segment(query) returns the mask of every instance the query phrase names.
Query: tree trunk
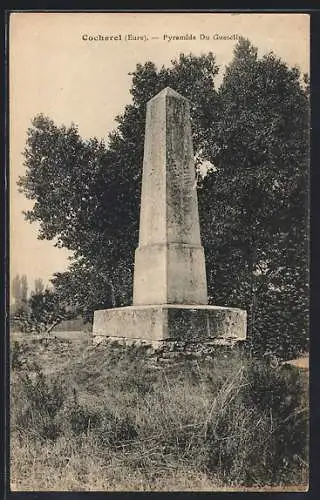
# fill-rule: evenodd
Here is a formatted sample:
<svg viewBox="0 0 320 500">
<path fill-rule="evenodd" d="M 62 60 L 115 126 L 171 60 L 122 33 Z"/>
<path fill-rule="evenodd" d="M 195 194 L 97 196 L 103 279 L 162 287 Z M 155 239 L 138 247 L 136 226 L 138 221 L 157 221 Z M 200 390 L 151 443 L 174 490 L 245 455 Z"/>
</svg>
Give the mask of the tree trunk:
<svg viewBox="0 0 320 500">
<path fill-rule="evenodd" d="M 46 329 L 45 334 L 49 334 L 55 326 L 56 326 L 63 320 L 59 319 L 57 320 L 56 320 L 53 324 L 49 326 L 50 327 Z"/>
</svg>

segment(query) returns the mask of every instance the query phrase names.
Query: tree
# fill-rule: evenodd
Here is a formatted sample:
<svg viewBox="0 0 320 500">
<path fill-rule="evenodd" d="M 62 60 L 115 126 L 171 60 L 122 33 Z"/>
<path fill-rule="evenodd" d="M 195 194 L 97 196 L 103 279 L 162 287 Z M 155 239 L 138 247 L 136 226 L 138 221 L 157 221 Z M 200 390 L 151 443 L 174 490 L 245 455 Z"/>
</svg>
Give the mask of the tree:
<svg viewBox="0 0 320 500">
<path fill-rule="evenodd" d="M 132 297 L 132 283 L 134 250 L 138 243 L 139 210 L 146 102 L 159 91 L 169 85 L 190 98 L 195 147 L 199 150 L 205 139 L 205 131 L 216 108 L 216 93 L 213 82 L 218 70 L 213 55 L 198 57 L 181 55 L 178 61 L 173 61 L 171 69 L 162 67 L 158 72 L 151 61 L 142 66 L 138 64 L 133 76 L 132 92 L 133 104 L 126 106 L 123 115 L 117 117 L 118 127 L 109 137 L 108 146 L 95 138 L 88 141 L 82 140 L 75 125 L 57 127 L 52 120 L 42 115 L 35 116 L 28 134 L 25 155 L 26 175 L 19 180 L 20 189 L 30 199 L 35 201 L 34 208 L 26 213 L 26 219 L 31 222 L 38 221 L 40 225 L 39 239 L 56 239 L 56 246 L 65 247 L 74 252 L 74 259 L 69 273 L 57 275 L 53 282 L 62 294 L 63 283 L 68 284 L 69 290 L 78 289 L 77 302 L 87 309 L 87 297 L 95 295 L 100 288 L 105 295 L 104 303 L 117 306 L 130 304 Z M 102 300 L 97 295 L 97 303 L 91 307 L 91 313 Z"/>
<path fill-rule="evenodd" d="M 53 290 L 46 288 L 44 291 L 32 294 L 29 300 L 29 304 L 30 314 L 27 321 L 38 331 L 43 332 L 47 330 L 60 322 L 64 319 L 69 319 L 74 315 L 69 313 L 61 302 L 59 295 Z"/>
<path fill-rule="evenodd" d="M 23 304 L 26 304 L 28 299 L 28 285 L 27 276 L 25 275 L 24 274 L 21 278 L 20 282 L 21 284 L 21 300 Z"/>
<path fill-rule="evenodd" d="M 21 288 L 20 275 L 18 274 L 14 276 L 14 277 L 12 280 L 12 288 L 11 286 L 12 291 L 12 295 L 15 301 L 15 308 L 19 308 L 21 304 Z"/>
<path fill-rule="evenodd" d="M 23 309 L 18 309 L 11 318 L 11 327 L 16 328 L 20 331 L 29 333 L 32 332 L 48 332 L 63 320 L 67 319 L 71 319 L 75 317 L 75 312 L 64 303 L 54 289 L 45 288 L 45 290 L 37 292 L 33 292 L 27 302 L 27 306 Z"/>
<path fill-rule="evenodd" d="M 37 294 L 42 293 L 44 290 L 44 284 L 42 279 L 40 278 L 36 278 L 34 284 L 34 293 Z"/>
<path fill-rule="evenodd" d="M 290 68 L 272 53 L 259 59 L 255 48 L 246 40 L 241 40 L 235 50 L 233 62 L 227 67 L 219 93 L 221 107 L 214 138 L 205 152 L 218 169 L 205 179 L 203 189 L 200 194 L 202 225 L 205 229 L 204 239 L 206 248 L 209 286 L 216 303 L 245 307 L 249 313 L 248 330 L 249 338 L 264 348 L 269 345 L 275 350 L 289 351 L 291 343 L 298 348 L 306 348 L 307 327 L 308 280 L 307 276 L 308 256 L 307 252 L 308 154 L 309 107 L 308 90 L 302 83 L 298 69 Z"/>
<path fill-rule="evenodd" d="M 54 285 L 56 293 L 65 307 L 73 310 L 75 316 L 82 316 L 84 320 L 91 321 L 93 310 L 100 309 L 110 308 L 115 306 L 115 291 L 113 288 L 113 279 L 108 279 L 108 275 L 101 273 L 99 275 L 95 269 L 81 264 L 81 262 L 77 262 L 72 264 L 67 272 L 56 274 L 52 281 Z M 125 290 L 128 282 L 130 285 L 130 280 L 123 283 L 123 290 Z M 120 289 L 118 295 L 120 297 L 121 291 Z"/>
<path fill-rule="evenodd" d="M 12 294 L 14 298 L 15 302 L 13 308 L 13 314 L 21 310 L 25 310 L 27 306 L 28 294 L 28 285 L 27 276 L 25 275 L 20 276 L 18 273 L 12 280 Z"/>
<path fill-rule="evenodd" d="M 272 53 L 259 59 L 256 49 L 243 38 L 236 46 L 232 62 L 226 69 L 221 87 L 216 91 L 214 81 L 218 71 L 213 54 L 198 57 L 182 55 L 168 68 L 157 69 L 153 63 L 138 64 L 132 76 L 132 102 L 117 119 L 118 127 L 108 138 L 108 143 L 94 139 L 83 141 L 75 125 L 58 127 L 48 118 L 40 115 L 35 118 L 28 134 L 25 156 L 26 174 L 19 182 L 21 190 L 36 204 L 26 215 L 27 220 L 40 222 L 40 238 L 55 239 L 58 246 L 63 246 L 74 252 L 74 258 L 68 272 L 57 274 L 53 282 L 62 297 L 73 296 L 77 308 L 85 310 L 89 317 L 96 308 L 131 304 L 134 249 L 138 243 L 139 209 L 146 102 L 164 87 L 170 86 L 190 99 L 194 149 L 197 162 L 210 161 L 215 167 L 204 179 L 198 191 L 202 241 L 205 248 L 209 295 L 215 304 L 245 307 L 249 312 L 248 337 L 255 345 L 287 348 L 290 343 L 300 348 L 304 345 L 307 334 L 306 322 L 307 290 L 307 252 L 306 239 L 308 168 L 308 89 L 296 68 L 290 68 Z"/>
</svg>

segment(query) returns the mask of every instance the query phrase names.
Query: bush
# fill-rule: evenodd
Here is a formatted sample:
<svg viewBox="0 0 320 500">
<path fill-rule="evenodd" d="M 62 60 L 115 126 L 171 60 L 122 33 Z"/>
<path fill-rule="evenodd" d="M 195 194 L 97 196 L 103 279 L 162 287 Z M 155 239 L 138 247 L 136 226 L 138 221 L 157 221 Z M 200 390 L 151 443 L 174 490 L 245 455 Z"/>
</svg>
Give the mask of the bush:
<svg viewBox="0 0 320 500">
<path fill-rule="evenodd" d="M 123 443 L 136 438 L 137 434 L 134 424 L 128 415 L 117 416 L 113 410 L 104 406 L 98 407 L 93 407 L 88 404 L 79 403 L 76 399 L 72 404 L 67 404 L 63 411 L 59 414 L 59 420 L 63 429 L 65 434 L 80 437 L 84 435 L 88 435 L 96 441 L 97 445 L 103 449 L 108 448 L 114 449 L 122 446 Z"/>
<path fill-rule="evenodd" d="M 245 389 L 243 397 L 246 407 L 255 408 L 259 413 L 269 420 L 269 429 L 268 446 L 270 450 L 268 457 L 267 466 L 271 480 L 276 481 L 287 481 L 289 472 L 295 468 L 296 463 L 306 463 L 308 459 L 308 417 L 307 396 L 305 388 L 306 382 L 299 370 L 293 367 L 271 367 L 266 363 L 260 360 L 254 360 L 249 364 L 247 375 L 248 384 Z"/>
<path fill-rule="evenodd" d="M 18 375 L 18 379 L 14 385 L 11 394 L 11 403 L 14 408 L 12 423 L 15 428 L 15 426 L 21 431 L 27 431 L 32 432 L 43 440 L 55 440 L 61 433 L 61 429 L 57 419 L 58 412 L 60 411 L 66 399 L 67 394 L 61 379 L 58 376 L 52 379 L 44 375 L 40 367 L 36 365 L 36 371 L 33 377 L 24 372 Z"/>
<path fill-rule="evenodd" d="M 22 358 L 23 350 L 21 346 L 18 341 L 14 341 L 11 348 L 10 353 L 10 360 L 11 370 L 13 371 L 18 370 L 22 368 L 23 364 Z"/>
</svg>

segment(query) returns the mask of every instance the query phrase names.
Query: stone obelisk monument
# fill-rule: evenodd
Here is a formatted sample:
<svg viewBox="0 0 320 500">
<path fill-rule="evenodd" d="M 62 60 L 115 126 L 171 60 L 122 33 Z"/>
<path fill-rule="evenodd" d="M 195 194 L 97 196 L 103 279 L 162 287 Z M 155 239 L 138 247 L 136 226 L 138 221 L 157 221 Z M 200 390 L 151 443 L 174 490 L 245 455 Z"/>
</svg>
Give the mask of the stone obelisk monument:
<svg viewBox="0 0 320 500">
<path fill-rule="evenodd" d="M 135 254 L 133 306 L 95 311 L 93 327 L 93 335 L 149 340 L 217 340 L 244 339 L 246 335 L 246 312 L 240 309 L 212 306 L 208 306 L 205 262 L 204 252 L 201 244 L 189 104 L 188 100 L 170 88 L 165 88 L 148 102 L 147 107 L 141 201 L 139 244 Z"/>
</svg>

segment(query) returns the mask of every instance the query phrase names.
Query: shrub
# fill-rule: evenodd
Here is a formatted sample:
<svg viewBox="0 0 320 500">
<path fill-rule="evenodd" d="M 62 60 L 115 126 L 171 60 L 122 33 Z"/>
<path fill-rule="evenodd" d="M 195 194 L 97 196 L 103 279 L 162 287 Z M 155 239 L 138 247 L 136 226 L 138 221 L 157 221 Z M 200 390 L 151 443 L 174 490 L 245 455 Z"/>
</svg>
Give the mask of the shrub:
<svg viewBox="0 0 320 500">
<path fill-rule="evenodd" d="M 61 433 L 61 429 L 59 424 L 56 419 L 58 413 L 61 409 L 67 397 L 67 393 L 61 379 L 58 377 L 51 378 L 44 375 L 43 371 L 37 366 L 33 377 L 23 372 L 19 374 L 11 394 L 11 404 L 14 409 L 13 414 L 12 424 L 22 431 L 25 430 L 33 432 L 43 439 L 55 440 Z"/>
<path fill-rule="evenodd" d="M 22 359 L 22 348 L 18 341 L 14 341 L 11 347 L 10 354 L 11 370 L 14 371 L 21 369 L 21 368 L 23 364 L 21 357 Z"/>
<path fill-rule="evenodd" d="M 59 420 L 63 429 L 65 434 L 80 437 L 84 435 L 88 435 L 96 441 L 97 445 L 101 448 L 116 448 L 121 447 L 123 443 L 133 439 L 138 435 L 134 424 L 128 415 L 117 415 L 113 409 L 109 409 L 105 406 L 94 407 L 89 404 L 79 403 L 75 397 L 73 402 L 68 401 L 64 408 L 59 415 Z"/>
<path fill-rule="evenodd" d="M 256 408 L 261 415 L 270 419 L 270 434 L 268 440 L 270 451 L 268 464 L 269 474 L 273 481 L 286 481 L 289 470 L 293 468 L 297 459 L 306 463 L 308 459 L 308 416 L 307 397 L 303 375 L 295 368 L 272 367 L 260 360 L 253 360 L 248 367 L 247 376 L 248 382 L 243 395 L 243 399 L 247 407 Z"/>
</svg>

